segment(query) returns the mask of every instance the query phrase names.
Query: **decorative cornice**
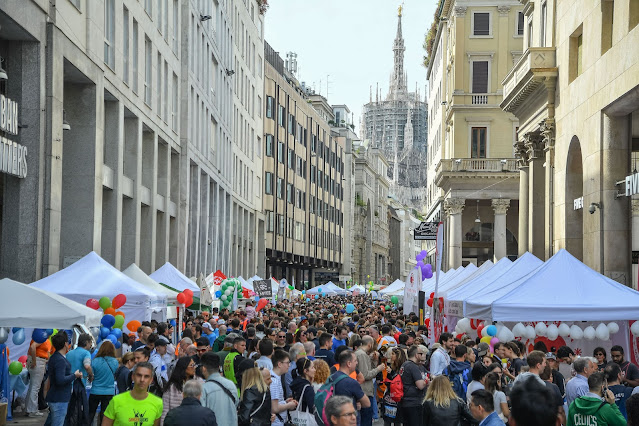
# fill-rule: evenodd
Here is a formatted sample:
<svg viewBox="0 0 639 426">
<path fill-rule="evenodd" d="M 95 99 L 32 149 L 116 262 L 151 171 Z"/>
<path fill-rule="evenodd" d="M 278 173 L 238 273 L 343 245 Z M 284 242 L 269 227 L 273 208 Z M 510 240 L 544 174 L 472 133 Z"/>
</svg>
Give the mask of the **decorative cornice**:
<svg viewBox="0 0 639 426">
<path fill-rule="evenodd" d="M 444 209 L 446 214 L 450 215 L 461 214 L 465 206 L 465 199 L 459 198 L 449 198 L 444 200 Z"/>
<path fill-rule="evenodd" d="M 541 134 L 537 132 L 528 132 L 523 136 L 524 140 L 524 144 L 526 149 L 529 161 L 542 157 L 544 149 L 544 142 Z"/>
<path fill-rule="evenodd" d="M 518 160 L 519 166 L 520 168 L 528 166 L 529 161 L 528 160 L 527 151 L 525 145 L 523 141 L 517 141 L 514 145 L 514 150 L 515 156 Z"/>
<path fill-rule="evenodd" d="M 544 145 L 544 151 L 548 151 L 554 149 L 555 135 L 555 124 L 554 119 L 548 118 L 542 121 L 539 125 L 539 130 L 543 139 Z"/>
<path fill-rule="evenodd" d="M 632 216 L 639 216 L 639 200 L 637 200 L 633 199 L 632 201 L 631 199 L 632 212 Z"/>
<path fill-rule="evenodd" d="M 467 7 L 463 6 L 455 6 L 454 11 L 454 15 L 457 17 L 463 17 L 466 15 Z"/>
<path fill-rule="evenodd" d="M 510 199 L 493 199 L 491 203 L 496 215 L 498 214 L 502 215 L 506 214 L 508 209 L 510 206 Z"/>
<path fill-rule="evenodd" d="M 510 9 L 511 9 L 510 6 L 502 5 L 503 6 L 498 6 L 498 8 L 497 9 L 501 17 L 502 16 L 508 16 Z"/>
</svg>

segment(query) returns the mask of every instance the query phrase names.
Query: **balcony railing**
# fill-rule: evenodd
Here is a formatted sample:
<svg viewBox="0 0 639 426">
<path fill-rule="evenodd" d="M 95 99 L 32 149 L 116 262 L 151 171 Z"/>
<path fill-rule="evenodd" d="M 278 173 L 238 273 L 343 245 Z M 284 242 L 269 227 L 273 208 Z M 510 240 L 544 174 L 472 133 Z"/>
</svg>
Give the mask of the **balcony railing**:
<svg viewBox="0 0 639 426">
<path fill-rule="evenodd" d="M 487 105 L 488 103 L 488 95 L 486 94 L 482 94 L 484 95 L 472 95 L 472 105 Z"/>
<path fill-rule="evenodd" d="M 518 106 L 538 85 L 542 83 L 543 78 L 557 75 L 556 60 L 556 51 L 554 47 L 530 47 L 522 56 L 502 82 L 503 86 L 503 97 L 502 108 L 506 107 L 508 111 Z M 521 94 L 525 96 L 518 96 Z"/>
<path fill-rule="evenodd" d="M 449 159 L 441 160 L 437 168 L 437 172 L 504 172 L 517 172 L 519 171 L 516 159 L 488 159 L 466 158 L 460 159 Z"/>
</svg>

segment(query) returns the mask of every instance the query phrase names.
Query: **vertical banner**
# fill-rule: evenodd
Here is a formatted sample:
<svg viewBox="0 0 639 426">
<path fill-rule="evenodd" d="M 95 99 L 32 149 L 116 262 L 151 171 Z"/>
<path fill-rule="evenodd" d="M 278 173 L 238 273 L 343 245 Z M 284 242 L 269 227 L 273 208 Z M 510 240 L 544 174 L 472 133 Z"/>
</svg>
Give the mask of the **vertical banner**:
<svg viewBox="0 0 639 426">
<path fill-rule="evenodd" d="M 426 294 L 425 292 L 420 290 L 418 294 L 418 309 L 419 325 L 424 325 L 425 316 L 426 312 L 425 307 Z"/>
<path fill-rule="evenodd" d="M 432 312 L 430 324 L 429 337 L 431 344 L 437 342 L 442 331 L 442 325 L 443 321 L 442 317 L 443 313 L 440 308 L 438 297 L 438 288 L 441 271 L 441 267 L 443 252 L 443 237 L 444 231 L 443 222 L 440 222 L 437 228 L 436 251 L 436 271 L 434 295 L 434 302 L 432 308 Z"/>
<path fill-rule="evenodd" d="M 421 288 L 422 279 L 421 278 L 421 269 L 415 266 L 411 271 L 405 282 L 403 301 L 403 311 L 405 314 L 414 313 L 418 312 L 418 294 Z"/>
<path fill-rule="evenodd" d="M 232 310 L 233 312 L 237 310 L 238 308 L 238 304 L 237 291 L 238 291 L 237 286 L 237 284 L 234 288 L 233 296 L 232 301 Z"/>
</svg>

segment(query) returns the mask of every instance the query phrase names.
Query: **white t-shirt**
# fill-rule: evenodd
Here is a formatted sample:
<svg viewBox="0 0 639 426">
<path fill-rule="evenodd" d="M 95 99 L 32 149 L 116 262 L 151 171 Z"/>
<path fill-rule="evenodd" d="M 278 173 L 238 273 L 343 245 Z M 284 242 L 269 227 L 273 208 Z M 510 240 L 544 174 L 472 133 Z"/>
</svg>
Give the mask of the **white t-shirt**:
<svg viewBox="0 0 639 426">
<path fill-rule="evenodd" d="M 493 394 L 494 404 L 494 411 L 502 418 L 503 414 L 502 412 L 501 403 L 506 403 L 507 401 L 506 397 L 504 393 L 504 392 L 496 390 Z"/>
<path fill-rule="evenodd" d="M 271 372 L 272 384 L 271 382 L 270 388 L 271 400 L 278 400 L 279 405 L 283 405 L 287 403 L 284 397 L 284 391 L 282 385 L 282 376 L 277 375 Z M 278 426 L 283 426 L 286 421 L 288 417 L 288 413 L 286 410 L 275 416 L 275 420 L 271 425 Z"/>
<path fill-rule="evenodd" d="M 386 344 L 387 346 L 392 347 L 397 346 L 397 343 L 393 336 L 383 336 L 380 340 L 378 346 L 378 351 L 382 346 Z"/>
<path fill-rule="evenodd" d="M 476 381 L 471 381 L 468 386 L 467 389 L 466 398 L 467 402 L 471 401 L 471 396 L 474 391 L 482 389 L 485 389 L 484 385 L 480 382 Z"/>
</svg>

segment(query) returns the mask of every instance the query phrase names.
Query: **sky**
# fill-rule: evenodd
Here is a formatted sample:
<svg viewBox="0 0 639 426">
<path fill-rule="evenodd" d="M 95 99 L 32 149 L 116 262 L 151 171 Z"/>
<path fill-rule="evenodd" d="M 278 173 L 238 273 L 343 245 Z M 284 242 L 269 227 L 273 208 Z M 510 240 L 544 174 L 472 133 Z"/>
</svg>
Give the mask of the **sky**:
<svg viewBox="0 0 639 426">
<path fill-rule="evenodd" d="M 373 100 L 378 82 L 382 95 L 386 97 L 393 66 L 393 44 L 397 28 L 397 10 L 399 5 L 404 3 L 402 26 L 405 48 L 404 67 L 408 77 L 408 89 L 413 92 L 417 83 L 424 98 L 426 82 L 426 69 L 422 64 L 424 54 L 423 45 L 425 35 L 431 24 L 437 0 L 340 0 L 269 0 L 270 7 L 265 16 L 265 40 L 285 59 L 288 51 L 297 52 L 299 79 L 326 97 L 331 105 L 346 104 L 354 114 L 354 122 L 358 131 L 362 106 L 369 101 L 370 87 L 373 86 Z M 327 78 L 329 83 L 327 96 Z"/>
</svg>

